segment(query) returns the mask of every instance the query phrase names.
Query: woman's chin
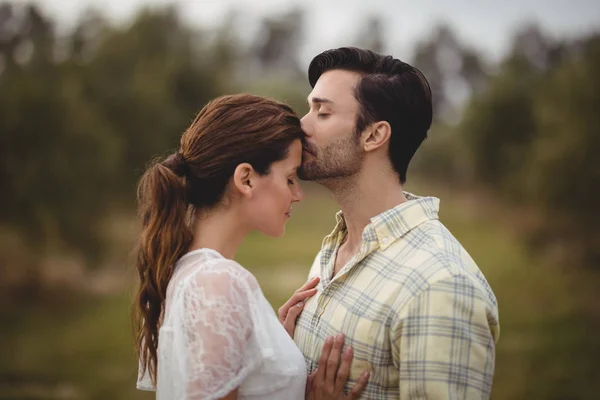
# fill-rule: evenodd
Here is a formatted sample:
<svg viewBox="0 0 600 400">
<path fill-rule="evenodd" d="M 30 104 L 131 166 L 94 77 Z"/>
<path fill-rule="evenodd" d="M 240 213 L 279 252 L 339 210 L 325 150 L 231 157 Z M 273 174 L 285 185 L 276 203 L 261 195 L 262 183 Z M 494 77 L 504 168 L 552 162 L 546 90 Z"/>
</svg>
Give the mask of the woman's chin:
<svg viewBox="0 0 600 400">
<path fill-rule="evenodd" d="M 285 223 L 276 235 L 273 236 L 276 237 L 280 237 L 284 236 L 286 232 L 286 228 Z"/>
<path fill-rule="evenodd" d="M 281 237 L 285 234 L 286 230 L 286 227 L 284 222 L 280 227 L 266 230 L 261 230 L 261 233 L 267 236 L 272 237 Z"/>
</svg>

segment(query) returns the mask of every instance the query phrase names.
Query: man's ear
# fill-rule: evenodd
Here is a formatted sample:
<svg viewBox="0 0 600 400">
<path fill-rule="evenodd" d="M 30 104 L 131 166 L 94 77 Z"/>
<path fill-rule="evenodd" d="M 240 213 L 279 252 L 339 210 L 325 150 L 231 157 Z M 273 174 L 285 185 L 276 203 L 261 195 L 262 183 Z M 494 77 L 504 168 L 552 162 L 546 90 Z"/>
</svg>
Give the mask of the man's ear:
<svg viewBox="0 0 600 400">
<path fill-rule="evenodd" d="M 252 166 L 248 163 L 242 163 L 237 166 L 234 172 L 233 177 L 233 185 L 236 191 L 242 195 L 248 197 L 252 197 L 253 191 L 253 179 L 257 176 Z"/>
<path fill-rule="evenodd" d="M 391 135 L 391 127 L 387 121 L 379 121 L 374 123 L 367 127 L 363 133 L 363 146 L 365 151 L 373 151 L 383 146 L 389 142 Z"/>
</svg>

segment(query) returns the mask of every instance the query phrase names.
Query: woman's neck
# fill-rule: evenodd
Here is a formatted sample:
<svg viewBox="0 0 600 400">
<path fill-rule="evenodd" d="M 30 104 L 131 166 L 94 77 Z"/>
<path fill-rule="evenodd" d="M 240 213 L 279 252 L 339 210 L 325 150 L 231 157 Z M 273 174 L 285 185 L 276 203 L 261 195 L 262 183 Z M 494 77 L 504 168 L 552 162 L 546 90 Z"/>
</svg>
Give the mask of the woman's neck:
<svg viewBox="0 0 600 400">
<path fill-rule="evenodd" d="M 219 209 L 207 211 L 196 211 L 192 228 L 193 240 L 189 250 L 191 251 L 203 248 L 207 248 L 215 250 L 228 259 L 233 259 L 246 236 L 248 235 L 249 231 L 244 225 L 234 209 L 229 208 L 227 209 Z"/>
</svg>

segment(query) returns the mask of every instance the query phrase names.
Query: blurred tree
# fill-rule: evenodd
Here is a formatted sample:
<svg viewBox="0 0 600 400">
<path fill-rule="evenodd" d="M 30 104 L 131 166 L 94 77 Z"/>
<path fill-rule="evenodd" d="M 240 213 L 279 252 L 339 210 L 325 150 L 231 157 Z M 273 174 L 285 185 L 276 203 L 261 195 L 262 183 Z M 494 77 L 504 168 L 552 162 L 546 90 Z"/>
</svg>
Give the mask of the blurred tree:
<svg viewBox="0 0 600 400">
<path fill-rule="evenodd" d="M 582 48 L 558 66 L 536 95 L 534 113 L 538 126 L 538 135 L 532 146 L 526 165 L 525 179 L 529 200 L 539 205 L 544 215 L 543 238 L 553 237 L 558 240 L 547 243 L 555 246 L 564 243 L 570 261 L 582 260 L 591 265 L 600 266 L 600 214 L 597 209 L 600 202 L 600 158 L 596 155 L 600 145 L 600 56 L 600 34 L 587 39 Z"/>
<path fill-rule="evenodd" d="M 245 52 L 238 52 L 237 63 L 237 87 L 241 90 L 268 97 L 287 103 L 301 116 L 306 110 L 306 97 L 310 89 L 306 76 L 306 66 L 300 67 L 298 57 L 303 36 L 304 18 L 304 11 L 297 8 L 283 14 L 274 16 L 266 16 L 260 20 L 260 26 L 256 36 L 250 38 L 249 50 Z"/>
<path fill-rule="evenodd" d="M 473 98 L 458 129 L 462 132 L 473 164 L 474 177 L 487 185 L 503 190 L 510 188 L 511 195 L 518 192 L 521 183 L 515 178 L 522 167 L 528 155 L 529 146 L 535 134 L 535 122 L 533 116 L 533 101 L 535 81 L 526 79 L 527 72 L 517 73 L 508 72 L 493 78 L 487 90 Z"/>
<path fill-rule="evenodd" d="M 15 67 L 17 63 L 17 51 L 23 43 L 28 33 L 28 24 L 23 21 L 24 17 L 20 15 L 11 3 L 2 3 L 0 6 L 0 54 L 4 64 L 4 68 L 9 70 Z"/>
<path fill-rule="evenodd" d="M 512 57 L 523 57 L 532 68 L 539 71 L 546 71 L 557 66 L 560 62 L 567 49 L 564 43 L 553 40 L 535 23 L 528 23 L 518 30 L 514 36 L 512 43 Z"/>
<path fill-rule="evenodd" d="M 113 129 L 118 132 L 123 143 L 124 155 L 121 166 L 126 175 L 117 181 L 125 185 L 121 193 L 133 194 L 133 185 L 150 159 L 177 147 L 180 136 L 189 124 L 198 110 L 208 101 L 221 93 L 220 79 L 230 66 L 222 64 L 226 59 L 220 47 L 219 64 L 212 63 L 212 48 L 208 48 L 203 41 L 201 32 L 195 32 L 181 24 L 174 7 L 158 11 L 142 11 L 128 28 L 108 32 L 86 66 L 84 83 L 89 100 L 100 107 L 104 117 Z"/>
<path fill-rule="evenodd" d="M 150 159 L 177 147 L 180 136 L 203 104 L 222 93 L 222 80 L 228 76 L 231 47 L 226 47 L 218 37 L 209 44 L 204 35 L 183 25 L 173 8 L 141 12 L 129 27 L 111 28 L 98 13 L 87 13 L 67 37 L 56 39 L 50 22 L 36 6 L 19 6 L 3 5 L 0 9 L 0 51 L 6 62 L 0 76 L 0 224 L 18 229 L 29 239 L 32 246 L 69 248 L 83 252 L 91 262 L 104 252 L 102 238 L 102 222 L 115 204 L 132 205 L 135 182 Z"/>
<path fill-rule="evenodd" d="M 483 90 L 488 79 L 486 68 L 479 54 L 460 41 L 453 29 L 447 24 L 441 23 L 434 27 L 430 36 L 416 45 L 413 64 L 425 74 L 431 86 L 433 97 L 434 115 L 436 119 L 443 118 L 450 118 L 461 110 L 463 102 L 470 96 Z"/>
<path fill-rule="evenodd" d="M 383 53 L 386 45 L 384 37 L 384 25 L 382 19 L 377 15 L 373 15 L 365 20 L 364 25 L 357 36 L 356 41 L 358 47 L 365 48 L 379 53 Z"/>
<path fill-rule="evenodd" d="M 434 38 L 417 43 L 415 50 L 415 55 L 412 63 L 420 70 L 421 70 L 426 77 L 432 90 L 434 115 L 437 118 L 446 101 L 446 94 L 444 88 L 444 74 L 441 67 L 438 62 L 437 54 L 438 50 L 438 44 Z"/>
<path fill-rule="evenodd" d="M 71 247 L 83 249 L 91 260 L 100 254 L 100 237 L 97 225 L 103 217 L 111 193 L 109 176 L 114 167 L 119 146 L 117 138 L 83 96 L 81 83 L 53 61 L 54 42 L 51 25 L 35 6 L 29 6 L 22 19 L 13 20 L 22 41 L 32 43 L 32 53 L 22 66 L 7 68 L 0 76 L 0 193 L 0 217 L 3 223 L 18 229 L 29 238 L 33 246 L 63 246 L 67 241 Z"/>
<path fill-rule="evenodd" d="M 524 197 L 524 188 L 520 173 L 529 156 L 531 145 L 537 134 L 537 124 L 533 113 L 536 94 L 540 87 L 545 84 L 544 78 L 546 71 L 541 68 L 539 60 L 546 60 L 546 50 L 550 48 L 546 43 L 544 35 L 535 27 L 527 26 L 516 35 L 511 52 L 501 64 L 496 75 L 490 79 L 483 89 L 473 96 L 458 129 L 464 138 L 472 164 L 473 176 L 484 184 L 501 191 L 508 197 Z"/>
<path fill-rule="evenodd" d="M 600 147 L 599 117 L 600 101 L 600 81 L 597 76 L 600 65 L 600 40 L 598 34 L 572 43 L 550 43 L 539 30 L 529 27 L 517 35 L 512 52 L 506 59 L 486 90 L 473 98 L 458 129 L 467 148 L 475 179 L 497 193 L 503 198 L 538 210 L 539 215 L 531 232 L 532 244 L 548 247 L 576 262 L 582 261 L 589 265 L 600 265 L 600 237 L 597 232 L 598 214 L 595 209 L 600 200 L 600 192 L 597 188 L 600 181 L 600 165 L 594 151 Z"/>
<path fill-rule="evenodd" d="M 475 95 L 481 92 L 485 89 L 490 77 L 480 55 L 474 50 L 466 48 L 462 48 L 460 53 L 461 63 L 458 74 L 468 86 L 470 91 L 469 95 Z"/>
<path fill-rule="evenodd" d="M 109 23 L 99 11 L 94 9 L 87 9 L 82 14 L 71 34 L 65 39 L 67 50 L 68 60 L 77 65 L 83 66 L 90 61 L 90 59 L 95 53 L 101 41 L 109 31 Z"/>
<path fill-rule="evenodd" d="M 416 45 L 414 58 L 412 63 L 424 73 L 430 85 L 433 94 L 434 124 L 427 140 L 416 155 L 412 168 L 419 173 L 435 179 L 447 182 L 465 182 L 473 177 L 472 164 L 467 157 L 469 155 L 463 139 L 454 134 L 452 126 L 457 115 L 462 115 L 463 102 L 467 102 L 470 97 L 482 93 L 489 82 L 489 74 L 480 54 L 462 43 L 449 25 L 441 23 L 432 30 L 431 35 Z M 474 110 L 473 115 L 479 116 L 479 112 Z"/>
<path fill-rule="evenodd" d="M 232 9 L 226 15 L 223 22 L 212 32 L 204 32 L 207 36 L 211 36 L 212 40 L 208 40 L 203 51 L 211 54 L 211 57 L 205 59 L 206 64 L 204 66 L 205 70 L 210 70 L 211 74 L 215 74 L 216 81 L 225 86 L 224 90 L 227 92 L 233 92 L 239 86 L 239 81 L 247 78 L 247 59 L 248 55 L 244 53 L 245 46 L 240 39 L 240 13 L 236 10 Z M 214 66 L 220 66 L 220 68 L 214 68 Z"/>
<path fill-rule="evenodd" d="M 284 77 L 287 79 L 294 79 L 304 75 L 304 70 L 299 67 L 298 61 L 299 47 L 302 41 L 303 36 L 304 14 L 303 10 L 297 8 L 289 11 L 284 14 L 273 17 L 269 16 L 262 18 L 261 27 L 253 45 L 249 47 L 253 49 L 250 58 L 254 57 L 257 64 L 258 70 L 256 73 L 257 77 L 276 74 Z"/>
</svg>

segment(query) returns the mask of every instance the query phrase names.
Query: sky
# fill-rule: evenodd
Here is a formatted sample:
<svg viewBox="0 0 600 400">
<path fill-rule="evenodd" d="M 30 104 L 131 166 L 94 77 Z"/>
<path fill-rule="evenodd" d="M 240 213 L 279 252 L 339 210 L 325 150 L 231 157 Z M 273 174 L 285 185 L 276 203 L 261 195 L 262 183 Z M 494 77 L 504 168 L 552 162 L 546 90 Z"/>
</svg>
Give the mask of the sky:
<svg viewBox="0 0 600 400">
<path fill-rule="evenodd" d="M 218 26 L 231 8 L 241 11 L 241 15 L 249 21 L 256 20 L 264 15 L 276 15 L 298 5 L 307 11 L 306 32 L 301 51 L 302 61 L 308 63 L 313 56 L 325 49 L 347 45 L 349 40 L 356 37 L 366 17 L 373 15 L 380 16 L 384 24 L 387 41 L 387 50 L 398 58 L 410 58 L 415 42 L 427 36 L 438 21 L 446 21 L 454 28 L 461 40 L 484 53 L 491 61 L 500 59 L 510 46 L 512 34 L 524 23 L 532 21 L 538 23 L 546 33 L 556 38 L 572 37 L 593 31 L 600 32 L 600 0 L 505 0 L 501 1 L 481 0 L 346 0 L 115 0 L 36 0 L 64 29 L 68 29 L 86 8 L 91 7 L 99 9 L 106 15 L 118 22 L 127 22 L 141 6 L 177 5 L 185 21 L 192 25 L 209 27 Z"/>
</svg>

